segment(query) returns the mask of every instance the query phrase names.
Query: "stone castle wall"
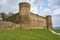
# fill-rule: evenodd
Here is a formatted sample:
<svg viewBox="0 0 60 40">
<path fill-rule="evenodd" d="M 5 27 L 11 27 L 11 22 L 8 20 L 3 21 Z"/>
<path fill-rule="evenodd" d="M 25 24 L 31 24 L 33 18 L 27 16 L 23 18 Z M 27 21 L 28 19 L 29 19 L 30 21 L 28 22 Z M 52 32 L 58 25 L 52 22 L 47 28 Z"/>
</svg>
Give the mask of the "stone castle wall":
<svg viewBox="0 0 60 40">
<path fill-rule="evenodd" d="M 50 16 L 46 17 L 43 17 L 36 14 L 31 13 L 30 10 L 30 4 L 25 2 L 21 3 L 19 5 L 19 10 L 20 20 L 20 24 L 21 26 L 19 27 L 24 28 L 42 28 L 40 29 L 47 28 L 52 28 L 52 24 L 51 17 Z M 50 22 L 49 23 L 49 21 L 50 21 Z"/>
<path fill-rule="evenodd" d="M 36 14 L 31 13 L 31 24 L 33 28 L 37 27 L 35 28 L 41 28 L 42 29 L 46 27 L 47 26 L 46 23 L 46 18 L 38 15 Z"/>
<path fill-rule="evenodd" d="M 52 23 L 51 16 L 47 16 L 47 17 L 40 16 L 36 14 L 30 12 L 30 4 L 25 2 L 23 2 L 19 4 L 19 12 L 18 13 L 13 15 L 14 16 L 9 17 L 8 20 L 5 21 L 9 21 L 10 21 L 15 23 L 19 25 L 20 25 L 19 28 L 24 29 L 36 28 L 43 29 L 52 29 Z M 9 19 L 10 19 L 11 20 L 9 20 Z"/>
</svg>

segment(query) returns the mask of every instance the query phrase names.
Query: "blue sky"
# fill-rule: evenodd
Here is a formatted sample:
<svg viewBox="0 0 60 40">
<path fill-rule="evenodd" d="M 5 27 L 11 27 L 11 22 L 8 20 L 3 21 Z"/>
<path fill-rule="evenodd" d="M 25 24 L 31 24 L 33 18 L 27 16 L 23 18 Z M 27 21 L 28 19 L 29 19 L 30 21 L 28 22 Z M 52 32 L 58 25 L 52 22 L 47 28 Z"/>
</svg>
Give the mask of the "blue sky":
<svg viewBox="0 0 60 40">
<path fill-rule="evenodd" d="M 52 17 L 52 22 L 54 27 L 59 26 L 60 26 L 60 0 L 0 0 L 0 12 L 6 12 L 8 15 L 8 12 L 12 12 L 17 13 L 19 10 L 19 5 L 17 5 L 21 2 L 26 2 L 30 3 L 31 7 L 30 11 L 36 14 L 43 16 L 51 15 Z"/>
</svg>

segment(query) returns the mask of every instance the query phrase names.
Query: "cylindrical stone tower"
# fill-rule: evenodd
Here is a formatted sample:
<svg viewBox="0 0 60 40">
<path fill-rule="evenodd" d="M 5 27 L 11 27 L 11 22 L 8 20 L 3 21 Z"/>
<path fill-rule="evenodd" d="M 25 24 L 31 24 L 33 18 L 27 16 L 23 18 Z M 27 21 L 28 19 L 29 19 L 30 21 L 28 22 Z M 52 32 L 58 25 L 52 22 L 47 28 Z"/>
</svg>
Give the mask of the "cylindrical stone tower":
<svg viewBox="0 0 60 40">
<path fill-rule="evenodd" d="M 52 29 L 52 19 L 50 15 L 46 17 L 47 25 L 47 29 Z"/>
<path fill-rule="evenodd" d="M 23 3 L 19 3 L 19 11 L 20 15 L 25 15 L 29 16 L 30 14 L 30 4 L 25 2 L 21 2 Z"/>
<path fill-rule="evenodd" d="M 20 27 L 23 28 L 28 28 L 30 25 L 30 4 L 25 2 L 21 2 L 23 3 L 19 3 L 19 10 L 20 22 Z"/>
</svg>

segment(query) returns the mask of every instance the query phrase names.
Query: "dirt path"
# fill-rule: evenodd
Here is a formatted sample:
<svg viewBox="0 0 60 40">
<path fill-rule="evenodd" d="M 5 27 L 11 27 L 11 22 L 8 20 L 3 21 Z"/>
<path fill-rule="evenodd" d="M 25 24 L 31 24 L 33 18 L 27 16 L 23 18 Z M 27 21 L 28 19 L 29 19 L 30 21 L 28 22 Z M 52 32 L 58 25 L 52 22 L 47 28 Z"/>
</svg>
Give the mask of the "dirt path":
<svg viewBox="0 0 60 40">
<path fill-rule="evenodd" d="M 56 35 L 60 35 L 60 33 L 58 33 L 50 29 L 49 30 L 49 31 Z"/>
</svg>

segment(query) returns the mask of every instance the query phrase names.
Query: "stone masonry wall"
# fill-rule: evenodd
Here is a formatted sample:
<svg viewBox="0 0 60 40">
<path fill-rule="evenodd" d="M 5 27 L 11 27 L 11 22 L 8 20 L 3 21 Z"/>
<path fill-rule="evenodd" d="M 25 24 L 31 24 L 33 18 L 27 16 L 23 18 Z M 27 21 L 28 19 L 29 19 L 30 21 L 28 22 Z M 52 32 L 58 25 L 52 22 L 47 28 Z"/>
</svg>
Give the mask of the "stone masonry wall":
<svg viewBox="0 0 60 40">
<path fill-rule="evenodd" d="M 31 27 L 34 28 L 40 28 L 41 29 L 46 28 L 47 24 L 46 26 L 46 18 L 38 15 L 36 14 L 31 13 Z"/>
</svg>

